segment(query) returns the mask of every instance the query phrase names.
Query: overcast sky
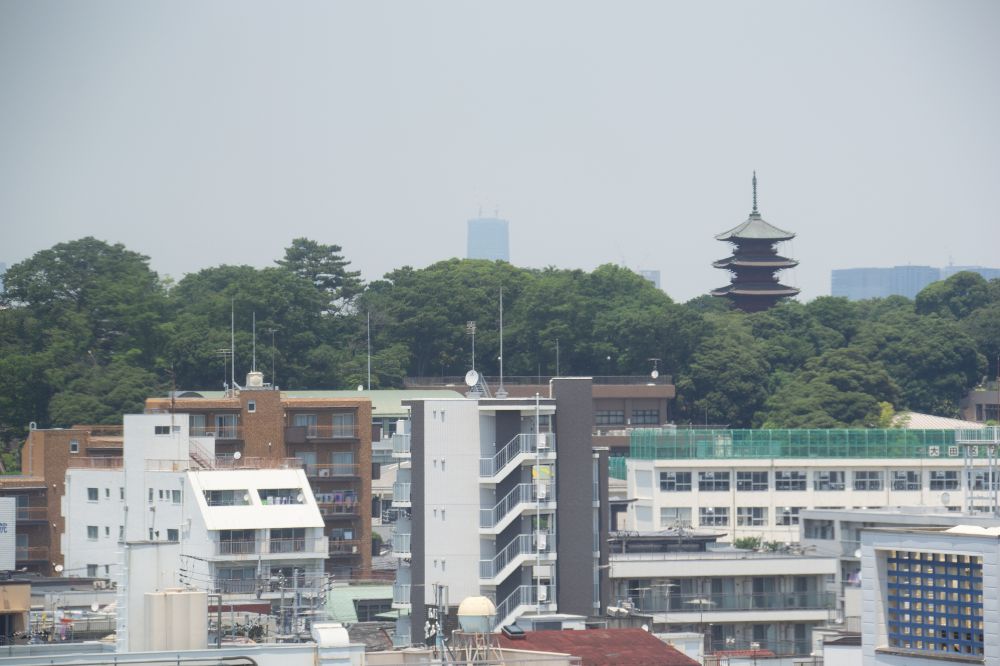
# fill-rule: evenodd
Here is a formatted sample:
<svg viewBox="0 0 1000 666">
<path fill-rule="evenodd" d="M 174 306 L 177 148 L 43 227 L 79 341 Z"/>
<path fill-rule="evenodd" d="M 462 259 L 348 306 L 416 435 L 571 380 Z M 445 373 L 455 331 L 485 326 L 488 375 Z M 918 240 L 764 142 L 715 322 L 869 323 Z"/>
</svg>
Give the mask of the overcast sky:
<svg viewBox="0 0 1000 666">
<path fill-rule="evenodd" d="M 418 267 L 465 253 L 466 220 L 482 210 L 510 220 L 513 264 L 589 269 L 608 262 L 661 271 L 664 291 L 681 302 L 728 283 L 728 274 L 709 265 L 730 251 L 712 236 L 743 222 L 751 208 L 750 172 L 758 171 L 760 209 L 765 220 L 798 235 L 779 250 L 802 264 L 781 276 L 808 300 L 829 293 L 831 268 L 909 264 L 1000 266 L 1000 1 L 852 2 L 353 2 L 1 2 L 0 7 L 0 262 L 11 264 L 60 242 L 91 235 L 148 254 L 155 270 L 173 277 L 226 262 L 268 266 L 297 235 L 343 246 L 345 255 L 370 281 L 403 264 Z"/>
</svg>

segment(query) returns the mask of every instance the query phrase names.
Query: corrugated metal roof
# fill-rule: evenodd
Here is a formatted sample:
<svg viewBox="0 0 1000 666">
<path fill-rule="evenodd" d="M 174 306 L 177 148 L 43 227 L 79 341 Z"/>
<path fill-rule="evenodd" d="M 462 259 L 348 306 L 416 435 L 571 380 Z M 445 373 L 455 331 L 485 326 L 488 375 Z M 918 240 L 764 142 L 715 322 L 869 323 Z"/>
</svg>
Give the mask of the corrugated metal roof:
<svg viewBox="0 0 1000 666">
<path fill-rule="evenodd" d="M 393 594 L 392 585 L 352 585 L 348 586 L 336 586 L 331 588 L 327 596 L 327 611 L 334 620 L 344 623 L 358 623 L 358 619 L 354 602 L 360 599 L 392 599 Z"/>
</svg>

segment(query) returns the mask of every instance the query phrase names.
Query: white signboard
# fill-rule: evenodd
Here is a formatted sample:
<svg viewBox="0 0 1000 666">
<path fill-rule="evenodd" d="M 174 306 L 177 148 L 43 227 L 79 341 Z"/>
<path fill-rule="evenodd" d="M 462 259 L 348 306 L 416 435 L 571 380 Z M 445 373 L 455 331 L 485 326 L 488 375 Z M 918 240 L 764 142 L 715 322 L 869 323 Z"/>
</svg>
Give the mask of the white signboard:
<svg viewBox="0 0 1000 666">
<path fill-rule="evenodd" d="M 16 521 L 16 500 L 12 497 L 0 497 L 0 571 L 13 571 L 15 567 Z"/>
</svg>

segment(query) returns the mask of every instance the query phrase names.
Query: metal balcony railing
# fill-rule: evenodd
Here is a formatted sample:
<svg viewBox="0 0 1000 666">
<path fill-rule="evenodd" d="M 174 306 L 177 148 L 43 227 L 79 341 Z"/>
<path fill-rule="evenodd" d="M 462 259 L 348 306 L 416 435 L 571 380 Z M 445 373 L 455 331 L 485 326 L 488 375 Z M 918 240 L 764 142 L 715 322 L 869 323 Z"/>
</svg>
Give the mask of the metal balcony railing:
<svg viewBox="0 0 1000 666">
<path fill-rule="evenodd" d="M 47 507 L 43 506 L 18 506 L 16 509 L 16 516 L 18 521 L 47 520 Z"/>
<path fill-rule="evenodd" d="M 360 512 L 360 504 L 356 501 L 341 501 L 339 502 L 318 502 L 317 505 L 322 516 L 345 516 L 358 515 Z"/>
<path fill-rule="evenodd" d="M 189 428 L 189 437 L 211 437 L 216 439 L 235 440 L 243 440 L 243 434 L 242 427 L 234 425 L 208 425 L 204 426 L 194 426 Z"/>
<path fill-rule="evenodd" d="M 480 509 L 480 528 L 493 528 L 499 523 L 520 504 L 540 502 L 545 503 L 554 501 L 553 492 L 553 483 L 523 483 L 517 485 L 491 509 Z"/>
<path fill-rule="evenodd" d="M 306 553 L 313 553 L 318 557 L 328 552 L 327 538 L 276 538 L 274 539 L 244 540 L 220 541 L 216 542 L 216 555 L 225 556 L 267 554 Z"/>
<path fill-rule="evenodd" d="M 529 605 L 535 605 L 539 603 L 539 596 L 543 598 L 542 603 L 547 603 L 552 598 L 550 586 L 520 585 L 511 594 L 496 606 L 496 623 L 503 623 L 508 617 L 512 613 L 520 606 Z"/>
<path fill-rule="evenodd" d="M 392 550 L 394 554 L 403 554 L 411 552 L 411 533 L 394 533 L 391 537 Z"/>
<path fill-rule="evenodd" d="M 492 457 L 484 457 L 480 459 L 480 478 L 486 478 L 491 477 L 500 471 L 512 460 L 521 454 L 534 454 L 540 451 L 546 453 L 554 453 L 556 445 L 555 433 L 520 433 L 513 438 Z"/>
<path fill-rule="evenodd" d="M 409 457 L 411 448 L 411 434 L 397 433 L 391 436 L 392 442 L 392 449 L 394 457 Z"/>
<path fill-rule="evenodd" d="M 329 542 L 329 554 L 332 556 L 352 555 L 360 553 L 360 540 L 331 539 Z"/>
<path fill-rule="evenodd" d="M 333 425 L 311 425 L 305 426 L 307 439 L 358 439 L 358 427 L 354 424 L 335 424 Z"/>
<path fill-rule="evenodd" d="M 313 478 L 342 477 L 348 476 L 349 477 L 358 476 L 360 465 L 351 463 L 330 463 L 328 464 L 309 464 L 305 465 L 307 477 Z"/>
<path fill-rule="evenodd" d="M 30 560 L 47 560 L 49 556 L 49 546 L 15 546 L 15 559 L 19 561 Z"/>
<path fill-rule="evenodd" d="M 393 605 L 401 604 L 406 605 L 411 603 L 410 595 L 411 591 L 411 585 L 407 584 L 399 584 L 397 583 L 393 585 L 393 596 L 392 601 Z"/>
<path fill-rule="evenodd" d="M 89 457 L 70 457 L 67 462 L 67 467 L 77 469 L 119 469 L 123 467 L 123 457 L 87 456 Z"/>
<path fill-rule="evenodd" d="M 544 548 L 539 545 L 539 536 L 532 534 L 522 534 L 517 536 L 490 560 L 480 560 L 480 579 L 492 579 L 501 572 L 513 561 L 521 555 L 544 555 L 551 552 L 551 535 L 543 531 L 541 539 L 544 543 Z"/>
<path fill-rule="evenodd" d="M 684 594 L 650 598 L 635 597 L 630 600 L 644 612 L 684 612 L 704 613 L 725 611 L 772 610 L 827 610 L 835 608 L 835 594 L 826 592 L 783 592 L 745 595 L 741 594 Z"/>
<path fill-rule="evenodd" d="M 409 503 L 411 496 L 411 482 L 395 482 L 393 485 L 393 502 L 400 502 Z"/>
</svg>

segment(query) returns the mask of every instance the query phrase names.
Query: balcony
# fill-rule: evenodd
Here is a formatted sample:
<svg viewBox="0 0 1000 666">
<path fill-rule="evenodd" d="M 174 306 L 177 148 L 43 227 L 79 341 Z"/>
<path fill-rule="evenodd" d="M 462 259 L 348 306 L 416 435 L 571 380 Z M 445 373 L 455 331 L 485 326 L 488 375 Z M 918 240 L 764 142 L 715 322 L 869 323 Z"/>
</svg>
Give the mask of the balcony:
<svg viewBox="0 0 1000 666">
<path fill-rule="evenodd" d="M 392 553 L 394 557 L 401 558 L 411 558 L 411 533 L 393 533 L 391 537 Z"/>
<path fill-rule="evenodd" d="M 334 539 L 330 539 L 329 544 L 329 555 L 332 557 L 349 556 L 353 556 L 360 553 L 361 544 L 360 540 Z"/>
<path fill-rule="evenodd" d="M 556 609 L 552 595 L 554 591 L 551 586 L 520 585 L 509 596 L 496 605 L 496 628 L 513 623 L 521 615 L 529 611 L 547 611 Z"/>
<path fill-rule="evenodd" d="M 411 443 L 411 434 L 397 433 L 392 435 L 392 452 L 394 458 L 405 459 L 410 459 Z"/>
<path fill-rule="evenodd" d="M 496 585 L 513 573 L 517 568 L 526 563 L 554 559 L 553 547 L 553 536 L 547 532 L 540 532 L 536 534 L 522 534 L 517 536 L 498 553 L 494 558 L 487 560 L 480 560 L 479 571 L 480 584 Z"/>
<path fill-rule="evenodd" d="M 359 430 L 357 425 L 353 424 L 335 424 L 333 425 L 318 425 L 292 426 L 290 429 L 294 428 L 304 430 L 304 436 L 306 440 L 334 440 L 359 439 Z"/>
<path fill-rule="evenodd" d="M 123 457 L 101 456 L 90 456 L 88 457 L 72 457 L 67 460 L 67 468 L 74 469 L 121 469 L 123 466 Z"/>
<path fill-rule="evenodd" d="M 47 521 L 47 512 L 48 510 L 46 506 L 18 506 L 16 509 L 16 517 L 19 522 L 42 521 Z"/>
<path fill-rule="evenodd" d="M 393 485 L 393 489 L 392 506 L 397 507 L 411 507 L 411 482 L 395 482 Z"/>
<path fill-rule="evenodd" d="M 513 438 L 493 456 L 480 458 L 480 467 L 479 476 L 481 480 L 489 480 L 494 483 L 508 474 L 511 470 L 527 461 L 533 461 L 537 458 L 551 459 L 555 457 L 556 439 L 554 433 L 520 433 Z"/>
<path fill-rule="evenodd" d="M 341 501 L 339 502 L 318 502 L 317 505 L 322 516 L 326 518 L 349 517 L 360 515 L 360 504 L 356 501 Z"/>
<path fill-rule="evenodd" d="M 216 559 L 234 559 L 255 558 L 262 555 L 300 555 L 306 557 L 322 557 L 329 553 L 329 543 L 326 537 L 318 538 L 284 538 L 249 540 L 217 541 L 215 547 L 214 554 Z"/>
<path fill-rule="evenodd" d="M 40 561 L 49 559 L 49 546 L 15 546 L 15 561 Z"/>
<path fill-rule="evenodd" d="M 480 510 L 480 533 L 493 534 L 498 534 L 524 511 L 543 509 L 550 510 L 555 509 L 556 504 L 553 496 L 554 490 L 554 483 L 524 483 L 516 485 L 511 491 L 492 508 Z"/>
<path fill-rule="evenodd" d="M 411 592 L 411 585 L 405 584 L 394 583 L 393 588 L 392 609 L 409 610 L 411 607 L 411 600 L 410 596 Z"/>
<path fill-rule="evenodd" d="M 230 425 L 217 425 L 213 426 L 193 426 L 189 428 L 189 437 L 206 437 L 213 438 L 217 440 L 236 440 L 241 441 L 244 439 L 242 426 Z"/>
<path fill-rule="evenodd" d="M 305 465 L 306 477 L 319 479 L 328 478 L 357 477 L 359 473 L 360 466 L 358 464 L 346 463 L 341 463 L 319 464 L 312 463 Z"/>
<path fill-rule="evenodd" d="M 705 614 L 726 611 L 749 611 L 762 610 L 771 611 L 794 610 L 826 610 L 835 608 L 835 594 L 826 592 L 784 592 L 743 595 L 739 594 L 681 594 L 645 601 L 646 605 L 642 605 L 644 600 L 636 598 L 632 601 L 644 612 L 660 612 Z"/>
</svg>

